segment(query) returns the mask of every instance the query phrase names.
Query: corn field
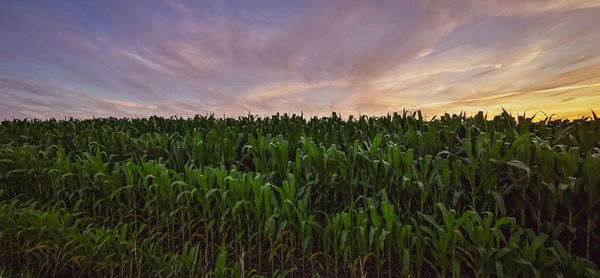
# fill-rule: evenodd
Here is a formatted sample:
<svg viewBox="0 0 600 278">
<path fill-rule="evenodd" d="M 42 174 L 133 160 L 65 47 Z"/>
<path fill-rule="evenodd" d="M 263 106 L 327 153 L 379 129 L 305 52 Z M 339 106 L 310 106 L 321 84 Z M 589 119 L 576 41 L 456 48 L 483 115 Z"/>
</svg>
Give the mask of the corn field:
<svg viewBox="0 0 600 278">
<path fill-rule="evenodd" d="M 0 123 L 0 277 L 70 277 L 74 276 L 139 277 L 599 277 L 600 242 L 600 120 L 596 116 L 569 121 L 547 118 L 539 121 L 505 112 L 490 119 L 482 113 L 472 116 L 447 114 L 425 122 L 420 112 L 405 112 L 381 117 L 342 118 L 336 114 L 308 119 L 297 115 L 251 116 L 226 119 L 200 115 L 190 119 L 174 118 L 62 120 L 13 120 Z"/>
</svg>

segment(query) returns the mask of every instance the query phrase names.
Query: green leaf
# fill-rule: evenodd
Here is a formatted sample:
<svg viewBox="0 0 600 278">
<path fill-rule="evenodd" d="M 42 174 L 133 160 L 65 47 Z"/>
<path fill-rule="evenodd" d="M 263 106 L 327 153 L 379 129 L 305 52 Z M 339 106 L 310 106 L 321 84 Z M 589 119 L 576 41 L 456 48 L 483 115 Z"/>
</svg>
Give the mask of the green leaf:
<svg viewBox="0 0 600 278">
<path fill-rule="evenodd" d="M 541 234 L 535 238 L 531 245 L 531 247 L 535 250 L 539 249 L 548 238 L 548 236 L 547 235 L 542 233 L 543 234 Z"/>
<path fill-rule="evenodd" d="M 496 274 L 498 278 L 502 278 L 504 277 L 502 263 L 500 261 L 496 261 L 495 264 L 497 274 L 496 272 Z"/>
<path fill-rule="evenodd" d="M 517 160 L 511 160 L 505 163 L 508 165 L 526 171 L 529 176 L 530 173 L 530 168 L 526 164 L 521 161 Z"/>
<path fill-rule="evenodd" d="M 492 194 L 493 197 L 496 205 L 499 210 L 501 215 L 506 215 L 506 209 L 503 197 L 502 196 L 499 192 L 495 191 L 493 191 Z"/>
<path fill-rule="evenodd" d="M 369 151 L 372 156 L 376 151 L 380 145 L 382 141 L 382 138 L 379 134 L 375 136 L 373 140 L 373 143 Z"/>
</svg>

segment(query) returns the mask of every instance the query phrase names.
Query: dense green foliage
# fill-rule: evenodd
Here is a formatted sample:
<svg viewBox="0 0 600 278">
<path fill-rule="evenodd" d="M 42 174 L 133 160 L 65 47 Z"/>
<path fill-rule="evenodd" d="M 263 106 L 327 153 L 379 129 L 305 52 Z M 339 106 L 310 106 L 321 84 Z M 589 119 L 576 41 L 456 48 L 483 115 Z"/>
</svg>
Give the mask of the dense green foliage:
<svg viewBox="0 0 600 278">
<path fill-rule="evenodd" d="M 35 276 L 168 276 L 253 277 L 258 276 L 429 277 L 433 276 L 522 277 L 597 277 L 600 247 L 600 119 L 534 121 L 521 115 L 515 119 L 506 112 L 489 120 L 481 113 L 473 117 L 447 115 L 425 122 L 419 112 L 375 118 L 361 117 L 344 120 L 337 116 L 307 119 L 288 115 L 263 118 L 218 119 L 214 117 L 126 119 L 4 121 L 0 126 L 0 276 L 20 273 Z"/>
</svg>

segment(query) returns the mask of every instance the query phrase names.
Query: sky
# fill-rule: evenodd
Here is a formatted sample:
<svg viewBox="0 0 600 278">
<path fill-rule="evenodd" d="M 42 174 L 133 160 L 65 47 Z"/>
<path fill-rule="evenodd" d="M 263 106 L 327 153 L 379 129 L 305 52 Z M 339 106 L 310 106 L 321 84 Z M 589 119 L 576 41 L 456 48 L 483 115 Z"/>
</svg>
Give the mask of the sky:
<svg viewBox="0 0 600 278">
<path fill-rule="evenodd" d="M 58 0 L 1 0 L 0 8 L 0 119 L 37 118 L 147 117 L 152 115 L 192 117 L 196 114 L 235 117 L 251 114 L 265 116 L 277 113 L 302 113 L 306 116 L 328 116 L 333 111 L 346 115 L 380 116 L 403 110 L 421 110 L 427 116 L 481 111 L 496 115 L 503 108 L 514 113 L 532 115 L 539 111 L 564 117 L 574 118 L 600 111 L 600 0 L 396 0 L 392 1 L 248 0 L 241 1 L 133 0 L 70 1 Z"/>
</svg>

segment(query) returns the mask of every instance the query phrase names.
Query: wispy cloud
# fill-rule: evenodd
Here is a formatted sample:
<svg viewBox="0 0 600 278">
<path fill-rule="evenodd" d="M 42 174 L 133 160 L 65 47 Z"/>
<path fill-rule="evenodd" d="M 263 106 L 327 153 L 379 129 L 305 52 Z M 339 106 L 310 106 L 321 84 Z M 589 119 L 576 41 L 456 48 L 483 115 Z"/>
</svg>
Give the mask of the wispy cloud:
<svg viewBox="0 0 600 278">
<path fill-rule="evenodd" d="M 157 106 L 151 105 L 143 105 L 131 102 L 118 100 L 105 99 L 101 99 L 101 101 L 103 101 L 109 103 L 120 105 L 125 107 L 134 108 L 157 109 Z"/>
</svg>

